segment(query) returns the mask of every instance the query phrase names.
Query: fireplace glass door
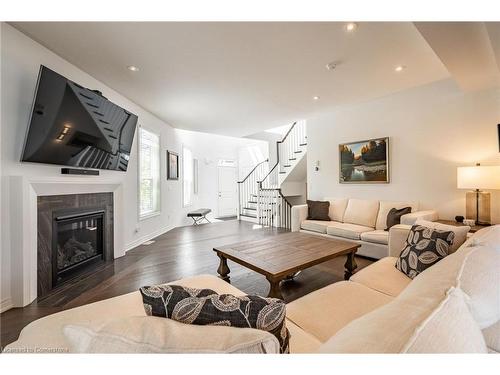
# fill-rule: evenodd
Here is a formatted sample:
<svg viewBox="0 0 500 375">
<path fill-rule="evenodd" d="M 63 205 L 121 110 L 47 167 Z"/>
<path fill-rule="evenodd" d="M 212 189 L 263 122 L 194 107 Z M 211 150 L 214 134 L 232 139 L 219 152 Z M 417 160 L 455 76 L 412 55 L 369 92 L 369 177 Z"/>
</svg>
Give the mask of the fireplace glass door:
<svg viewBox="0 0 500 375">
<path fill-rule="evenodd" d="M 103 260 L 103 251 L 104 243 L 103 239 L 104 217 L 104 211 L 95 211 L 70 215 L 54 217 L 53 270 L 53 285 L 72 276 L 75 272 L 79 272 L 84 266 L 99 260 Z"/>
</svg>

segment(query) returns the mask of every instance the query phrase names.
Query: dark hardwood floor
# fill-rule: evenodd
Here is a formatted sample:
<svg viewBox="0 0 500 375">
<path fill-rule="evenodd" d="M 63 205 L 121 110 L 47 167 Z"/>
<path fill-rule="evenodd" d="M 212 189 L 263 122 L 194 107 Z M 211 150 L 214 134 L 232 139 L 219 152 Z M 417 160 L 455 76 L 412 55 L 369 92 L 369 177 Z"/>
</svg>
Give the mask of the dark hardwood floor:
<svg viewBox="0 0 500 375">
<path fill-rule="evenodd" d="M 276 235 L 280 232 L 274 229 L 264 228 L 248 222 L 232 220 L 196 226 L 179 227 L 156 238 L 154 243 L 148 246 L 142 245 L 128 252 L 125 256 L 103 265 L 91 274 L 84 274 L 58 288 L 45 297 L 23 308 L 14 308 L 0 315 L 1 347 L 16 340 L 22 328 L 34 320 L 53 313 L 137 290 L 141 286 L 173 281 L 181 278 L 203 274 L 217 275 L 218 260 L 213 247 Z M 340 257 L 305 270 L 294 280 L 282 284 L 283 296 L 288 303 L 310 292 L 335 282 L 343 280 L 345 257 Z M 232 284 L 246 293 L 268 295 L 269 284 L 263 276 L 232 262 L 228 262 Z M 373 262 L 369 259 L 357 257 L 358 270 Z"/>
</svg>

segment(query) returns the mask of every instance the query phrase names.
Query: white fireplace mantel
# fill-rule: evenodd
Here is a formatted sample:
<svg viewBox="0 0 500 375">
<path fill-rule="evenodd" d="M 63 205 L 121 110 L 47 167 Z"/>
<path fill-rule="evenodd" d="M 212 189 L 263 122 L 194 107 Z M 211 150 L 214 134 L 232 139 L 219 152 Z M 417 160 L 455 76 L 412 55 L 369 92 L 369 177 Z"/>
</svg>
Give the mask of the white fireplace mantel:
<svg viewBox="0 0 500 375">
<path fill-rule="evenodd" d="M 10 245 L 11 249 L 12 301 L 14 306 L 26 306 L 35 300 L 37 296 L 37 196 L 113 192 L 114 222 L 114 258 L 125 255 L 123 239 L 123 196 L 122 182 L 115 179 L 80 177 L 42 177 L 30 178 L 23 176 L 9 176 L 9 183 L 10 197 L 9 208 L 10 218 L 9 223 L 11 230 Z"/>
</svg>

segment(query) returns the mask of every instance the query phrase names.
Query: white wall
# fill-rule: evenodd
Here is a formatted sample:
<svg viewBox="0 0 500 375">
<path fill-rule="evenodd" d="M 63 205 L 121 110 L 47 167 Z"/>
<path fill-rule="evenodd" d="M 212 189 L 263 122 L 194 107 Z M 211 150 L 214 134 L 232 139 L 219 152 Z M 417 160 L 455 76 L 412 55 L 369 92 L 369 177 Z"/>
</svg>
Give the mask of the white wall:
<svg viewBox="0 0 500 375">
<path fill-rule="evenodd" d="M 185 217 L 185 214 L 189 211 L 198 208 L 210 208 L 212 211 L 212 217 L 217 217 L 218 177 L 218 172 L 217 167 L 219 159 L 234 160 L 239 167 L 239 175 L 244 175 L 247 170 L 249 165 L 253 168 L 253 166 L 267 156 L 267 142 L 250 140 L 243 138 L 226 137 L 218 135 L 181 130 L 176 130 L 180 147 L 178 155 L 182 155 L 182 147 L 186 147 L 191 150 L 194 158 L 198 159 L 199 193 L 193 196 L 193 203 L 191 206 L 182 208 L 180 217 L 181 221 L 179 224 L 191 224 L 192 220 Z M 181 183 L 178 183 L 178 188 L 182 189 Z M 176 184 L 168 182 L 171 186 Z"/>
<path fill-rule="evenodd" d="M 161 138 L 161 186 L 162 194 L 160 215 L 143 221 L 138 221 L 137 186 L 137 143 L 135 138 L 127 173 L 102 170 L 100 177 L 89 177 L 122 184 L 124 205 L 123 212 L 124 219 L 122 236 L 125 249 L 130 249 L 146 240 L 171 228 L 188 222 L 184 218 L 186 209 L 182 208 L 182 181 L 166 181 L 166 149 L 181 153 L 183 143 L 190 145 L 195 157 L 200 158 L 200 193 L 196 204 L 212 207 L 216 204 L 217 196 L 214 192 L 214 182 L 218 176 L 210 169 L 217 164 L 217 158 L 228 158 L 237 160 L 240 148 L 256 144 L 260 147 L 263 142 L 176 130 L 150 113 L 21 33 L 7 24 L 1 23 L 1 85 L 2 97 L 1 106 L 1 172 L 2 178 L 1 191 L 2 235 L 1 300 L 9 299 L 10 279 L 11 281 L 10 260 L 10 233 L 16 228 L 10 228 L 6 220 L 10 215 L 10 211 L 19 209 L 10 203 L 8 186 L 10 176 L 21 176 L 47 178 L 60 176 L 60 166 L 24 163 L 19 162 L 29 118 L 39 66 L 42 64 L 71 79 L 87 87 L 100 90 L 108 99 L 139 116 L 139 124 L 159 134 Z M 201 155 L 214 162 L 205 166 Z"/>
<path fill-rule="evenodd" d="M 480 162 L 484 165 L 500 165 L 500 157 L 497 132 L 497 125 L 500 121 L 500 89 L 463 94 L 453 81 L 445 80 L 385 97 L 380 99 L 324 113 L 308 121 L 308 187 L 310 199 L 320 199 L 326 197 L 354 197 L 372 199 L 401 200 L 418 200 L 422 208 L 436 208 L 443 219 L 452 219 L 457 215 L 465 215 L 465 191 L 456 189 L 456 167 Z M 339 170 L 338 145 L 342 143 L 386 136 L 390 137 L 390 154 L 391 180 L 390 184 L 358 185 L 339 184 Z M 500 224 L 500 191 L 492 192 L 492 221 Z M 317 159 L 322 163 L 319 172 L 313 171 Z"/>
</svg>

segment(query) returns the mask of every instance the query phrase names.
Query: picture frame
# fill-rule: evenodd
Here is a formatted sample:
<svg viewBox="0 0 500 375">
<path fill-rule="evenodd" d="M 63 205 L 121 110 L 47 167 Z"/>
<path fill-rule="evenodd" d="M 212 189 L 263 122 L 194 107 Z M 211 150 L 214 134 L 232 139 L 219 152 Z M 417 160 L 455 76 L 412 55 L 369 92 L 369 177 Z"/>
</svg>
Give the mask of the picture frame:
<svg viewBox="0 0 500 375">
<path fill-rule="evenodd" d="M 170 151 L 167 150 L 167 180 L 178 180 L 179 178 L 179 157 L 178 153 Z"/>
<path fill-rule="evenodd" d="M 390 182 L 390 162 L 389 158 L 390 142 L 389 136 L 388 137 L 375 138 L 359 141 L 339 144 L 339 182 L 342 184 L 382 184 Z"/>
</svg>

